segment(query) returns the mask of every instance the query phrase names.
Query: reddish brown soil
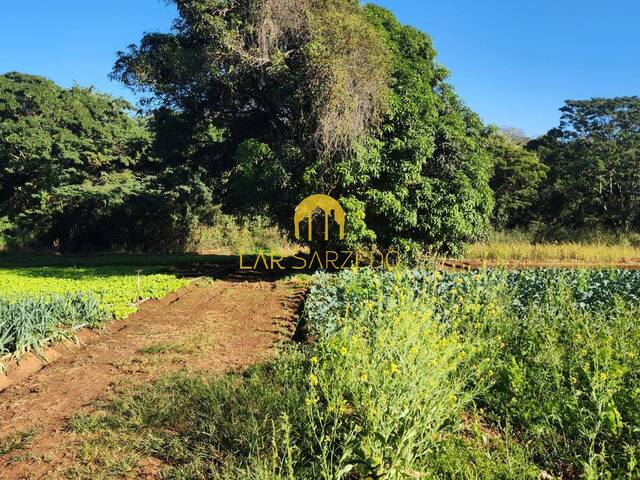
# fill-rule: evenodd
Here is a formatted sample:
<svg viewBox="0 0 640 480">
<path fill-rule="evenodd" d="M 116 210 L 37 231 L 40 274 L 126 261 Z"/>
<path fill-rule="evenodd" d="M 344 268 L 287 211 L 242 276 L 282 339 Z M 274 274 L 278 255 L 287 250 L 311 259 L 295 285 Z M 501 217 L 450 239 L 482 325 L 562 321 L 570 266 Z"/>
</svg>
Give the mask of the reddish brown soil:
<svg viewBox="0 0 640 480">
<path fill-rule="evenodd" d="M 69 350 L 54 362 L 27 378 L 9 387 L 0 394 L 0 440 L 23 431 L 33 431 L 36 435 L 25 450 L 11 452 L 0 458 L 0 479 L 39 478 L 61 470 L 68 454 L 65 426 L 67 419 L 75 413 L 90 409 L 92 402 L 108 397 L 115 387 L 124 383 L 137 384 L 150 381 L 166 373 L 182 369 L 222 372 L 245 367 L 267 357 L 278 340 L 291 335 L 297 310 L 302 300 L 302 287 L 296 284 L 243 274 L 188 287 L 161 300 L 145 302 L 138 312 L 124 321 L 113 323 L 104 334 L 94 337 L 87 346 Z M 160 353 L 149 355 L 147 347 L 182 344 L 189 346 L 178 355 Z"/>
</svg>

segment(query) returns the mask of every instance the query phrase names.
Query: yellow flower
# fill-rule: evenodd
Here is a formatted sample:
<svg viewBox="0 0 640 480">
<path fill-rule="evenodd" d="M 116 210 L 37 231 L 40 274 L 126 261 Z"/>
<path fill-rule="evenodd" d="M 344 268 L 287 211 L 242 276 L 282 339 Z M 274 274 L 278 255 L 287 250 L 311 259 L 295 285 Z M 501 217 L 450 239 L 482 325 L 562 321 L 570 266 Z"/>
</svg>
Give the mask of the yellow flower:
<svg viewBox="0 0 640 480">
<path fill-rule="evenodd" d="M 317 399 L 313 398 L 311 398 L 307 397 L 305 400 L 306 405 L 309 406 L 315 405 L 317 403 Z"/>
<path fill-rule="evenodd" d="M 412 354 L 416 354 L 417 353 L 417 349 L 414 345 L 413 347 L 411 347 L 410 351 Z"/>
<path fill-rule="evenodd" d="M 342 347 L 340 351 L 340 353 L 344 356 L 346 356 L 348 352 L 348 351 L 346 347 Z"/>
<path fill-rule="evenodd" d="M 314 386 L 318 385 L 319 379 L 318 381 L 318 377 L 314 374 L 313 373 L 309 375 L 309 380 L 311 385 Z"/>
<path fill-rule="evenodd" d="M 317 365 L 319 361 L 317 357 L 316 356 L 312 356 L 310 360 L 311 364 L 316 365 Z"/>
<path fill-rule="evenodd" d="M 392 362 L 390 366 L 390 373 L 393 374 L 397 373 L 401 369 L 399 369 L 398 365 Z"/>
</svg>

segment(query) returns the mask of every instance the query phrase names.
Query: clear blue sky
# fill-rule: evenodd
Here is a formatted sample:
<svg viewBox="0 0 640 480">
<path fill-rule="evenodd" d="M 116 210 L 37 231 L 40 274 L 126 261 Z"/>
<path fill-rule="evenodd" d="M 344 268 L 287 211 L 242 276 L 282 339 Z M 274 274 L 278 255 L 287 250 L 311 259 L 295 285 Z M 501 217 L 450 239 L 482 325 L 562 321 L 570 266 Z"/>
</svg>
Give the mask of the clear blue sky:
<svg viewBox="0 0 640 480">
<path fill-rule="evenodd" d="M 559 123 L 558 109 L 564 100 L 600 96 L 640 95 L 640 0 L 487 0 L 378 0 L 377 3 L 391 9 L 403 23 L 411 24 L 431 35 L 439 55 L 438 60 L 452 72 L 451 80 L 461 97 L 489 123 L 519 127 L 530 135 L 539 135 Z M 22 0 L 18 2 L 4 2 L 0 9 L 0 72 L 19 71 L 47 76 L 62 85 L 94 85 L 100 90 L 134 100 L 130 92 L 107 78 L 115 58 L 115 52 L 138 40 L 145 31 L 168 31 L 176 11 L 161 0 Z"/>
</svg>

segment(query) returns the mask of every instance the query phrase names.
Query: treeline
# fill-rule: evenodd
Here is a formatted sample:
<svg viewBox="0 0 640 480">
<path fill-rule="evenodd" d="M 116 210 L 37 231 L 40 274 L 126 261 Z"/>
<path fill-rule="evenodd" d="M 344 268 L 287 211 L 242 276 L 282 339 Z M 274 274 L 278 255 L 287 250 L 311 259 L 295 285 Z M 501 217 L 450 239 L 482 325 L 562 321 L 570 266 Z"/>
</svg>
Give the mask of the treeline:
<svg viewBox="0 0 640 480">
<path fill-rule="evenodd" d="M 540 224 L 568 229 L 594 227 L 628 230 L 638 227 L 637 205 L 638 105 L 637 98 L 567 102 L 561 126 L 524 147 L 492 127 L 488 127 L 457 97 L 427 35 L 396 20 L 388 10 L 350 0 L 254 0 L 230 1 L 176 0 L 179 16 L 170 34 L 151 33 L 119 54 L 111 76 L 143 96 L 138 116 L 127 103 L 82 87 L 64 89 L 43 78 L 13 72 L 0 77 L 0 225 L 12 246 L 66 250 L 179 250 L 188 248 L 198 227 L 214 223 L 218 205 L 229 215 L 264 218 L 290 233 L 294 208 L 301 199 L 313 193 L 327 193 L 340 201 L 348 215 L 346 246 L 392 247 L 413 251 L 428 248 L 457 254 L 465 243 L 484 237 L 490 229 L 523 228 Z"/>
</svg>

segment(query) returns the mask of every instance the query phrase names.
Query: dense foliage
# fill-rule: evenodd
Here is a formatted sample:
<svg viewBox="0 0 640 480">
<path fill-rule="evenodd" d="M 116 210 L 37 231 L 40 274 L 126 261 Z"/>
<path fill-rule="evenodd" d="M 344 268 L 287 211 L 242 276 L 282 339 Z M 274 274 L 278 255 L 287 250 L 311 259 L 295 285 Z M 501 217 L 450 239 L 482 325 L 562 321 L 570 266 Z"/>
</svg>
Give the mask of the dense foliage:
<svg viewBox="0 0 640 480">
<path fill-rule="evenodd" d="M 35 245 L 67 251 L 89 249 L 178 249 L 184 241 L 192 204 L 202 205 L 207 199 L 207 190 L 198 180 L 196 171 L 186 176 L 181 168 L 167 168 L 151 156 L 149 149 L 152 136 L 142 121 L 131 116 L 131 107 L 127 102 L 97 93 L 89 88 L 64 89 L 41 77 L 15 73 L 0 75 L 0 217 L 5 217 L 11 226 L 5 234 L 14 246 Z"/>
<path fill-rule="evenodd" d="M 547 224 L 549 230 L 598 229 L 618 231 L 627 231 L 640 228 L 640 98 L 636 97 L 596 98 L 590 100 L 568 101 L 562 109 L 562 120 L 560 126 L 539 139 L 530 143 L 529 147 L 536 150 L 549 170 L 548 179 L 543 183 L 538 203 L 538 218 Z"/>
<path fill-rule="evenodd" d="M 540 185 L 546 178 L 547 168 L 540 160 L 536 153 L 526 150 L 514 140 L 501 133 L 495 133 L 490 137 L 489 149 L 494 162 L 493 174 L 490 183 L 494 196 L 495 204 L 492 225 L 496 229 L 512 228 L 525 225 L 533 219 L 531 209 L 538 199 Z"/>
<path fill-rule="evenodd" d="M 162 140 L 161 148 L 176 158 L 207 169 L 228 210 L 267 213 L 289 232 L 294 206 L 310 193 L 327 193 L 340 200 L 348 213 L 348 245 L 376 242 L 381 246 L 429 246 L 456 252 L 464 241 L 481 236 L 487 227 L 493 199 L 488 184 L 492 162 L 485 144 L 487 132 L 478 117 L 462 104 L 446 81 L 447 71 L 435 62 L 435 53 L 429 36 L 399 23 L 389 11 L 371 5 L 364 7 L 351 0 L 302 1 L 274 0 L 262 2 L 246 0 L 240 2 L 191 0 L 176 2 L 180 15 L 172 34 L 146 34 L 139 44 L 120 54 L 113 75 L 134 89 L 147 93 L 156 124 L 181 133 Z"/>
<path fill-rule="evenodd" d="M 459 255 L 465 242 L 482 239 L 490 229 L 530 228 L 544 236 L 566 239 L 579 230 L 627 232 L 640 228 L 638 149 L 640 142 L 640 100 L 636 97 L 566 101 L 560 126 L 523 148 L 527 138 L 517 129 L 487 127 L 454 93 L 428 35 L 398 22 L 388 10 L 353 0 L 174 0 L 179 15 L 170 33 L 149 33 L 119 54 L 111 76 L 143 96 L 138 117 L 127 102 L 82 87 L 62 88 L 45 78 L 17 73 L 0 74 L 0 247 L 42 247 L 63 251 L 128 250 L 177 251 L 196 246 L 203 230 L 219 218 L 215 205 L 241 219 L 258 218 L 291 234 L 293 208 L 309 194 L 326 193 L 339 200 L 347 213 L 346 247 L 394 247 L 414 252 L 427 249 Z M 311 243 L 322 241 L 320 227 Z"/>
</svg>

